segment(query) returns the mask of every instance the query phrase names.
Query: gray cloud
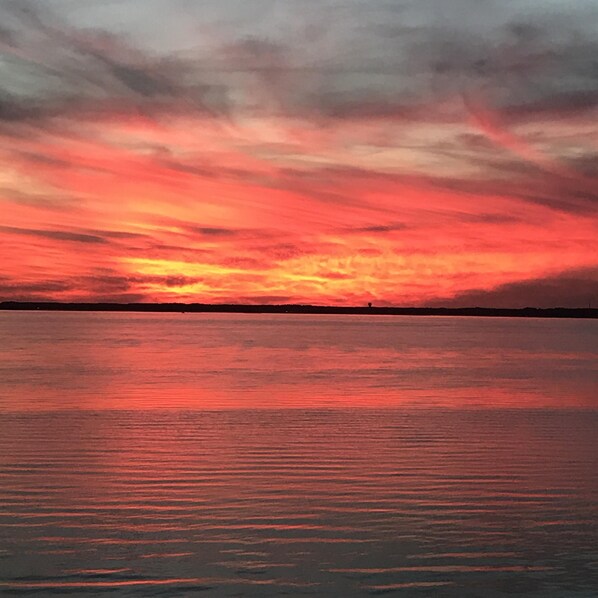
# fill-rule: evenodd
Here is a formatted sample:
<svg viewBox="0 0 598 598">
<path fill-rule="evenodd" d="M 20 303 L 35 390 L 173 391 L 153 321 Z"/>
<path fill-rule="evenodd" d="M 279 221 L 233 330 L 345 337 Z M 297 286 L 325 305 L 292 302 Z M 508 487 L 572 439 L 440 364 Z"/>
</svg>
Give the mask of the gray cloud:
<svg viewBox="0 0 598 598">
<path fill-rule="evenodd" d="M 106 271 L 93 271 L 89 274 L 70 278 L 66 280 L 43 280 L 36 282 L 25 282 L 4 277 L 0 277 L 0 301 L 44 301 L 50 299 L 56 300 L 126 302 L 137 302 L 142 301 L 146 298 L 143 289 L 146 285 L 158 285 L 163 287 L 174 288 L 190 285 L 203 281 L 202 277 L 143 275 L 125 276 L 107 269 Z"/>
<path fill-rule="evenodd" d="M 233 237 L 239 235 L 241 231 L 237 229 L 218 227 L 210 227 L 192 226 L 187 228 L 192 232 L 195 232 L 201 235 L 211 237 Z"/>
<path fill-rule="evenodd" d="M 9 59 L 3 64 L 3 81 L 0 85 L 0 120 L 11 122 L 43 121 L 59 115 L 77 117 L 78 112 L 110 110 L 124 112 L 141 109 L 160 114 L 184 109 L 211 113 L 215 111 L 224 113 L 225 100 L 219 96 L 218 88 L 205 81 L 190 80 L 197 64 L 167 56 L 151 56 L 136 49 L 125 41 L 125 36 L 101 30 L 79 29 L 68 24 L 67 15 L 52 11 L 41 3 L 30 0 L 23 0 L 18 3 L 0 2 L 0 14 L 14 30 L 10 32 L 15 43 L 0 48 Z M 220 99 L 223 105 L 216 106 Z"/>
<path fill-rule="evenodd" d="M 7 226 L 0 226 L 0 231 L 10 234 L 32 236 L 49 239 L 63 241 L 68 241 L 89 244 L 102 244 L 108 242 L 103 237 L 90 234 L 67 231 L 22 228 Z"/>
<path fill-rule="evenodd" d="M 71 210 L 81 202 L 75 198 L 68 196 L 55 194 L 27 193 L 11 188 L 0 188 L 0 199 L 18 205 L 27 206 L 52 210 Z"/>
<path fill-rule="evenodd" d="M 273 16 L 270 4 L 261 3 L 250 10 L 226 1 L 194 5 L 176 0 L 147 2 L 146 15 L 132 1 L 108 9 L 100 26 L 93 18 L 103 3 L 89 2 L 73 13 L 63 1 L 0 0 L 0 51 L 6 58 L 0 69 L 0 136 L 75 135 L 77 119 L 109 113 L 167 119 L 178 114 L 196 114 L 228 122 L 252 114 L 293 116 L 326 127 L 330 122 L 381 119 L 404 127 L 435 123 L 441 143 L 423 142 L 419 151 L 432 159 L 447 158 L 484 172 L 479 176 L 431 177 L 437 185 L 484 194 L 486 190 L 514 193 L 519 198 L 557 210 L 590 214 L 596 210 L 596 194 L 591 183 L 570 180 L 516 154 L 481 132 L 464 136 L 440 125 L 484 119 L 480 114 L 495 115 L 493 126 L 505 128 L 537 119 L 572 116 L 598 107 L 598 33 L 589 25 L 598 13 L 589 3 L 546 13 L 538 3 L 521 0 L 509 3 L 492 0 L 435 0 L 371 3 L 360 0 L 339 3 L 328 0 L 310 4 L 310 11 L 297 10 L 296 3 L 281 0 L 278 17 Z M 267 181 L 254 182 L 274 188 L 289 189 L 320 201 L 360 207 L 362 199 L 337 193 L 321 179 L 302 179 L 281 169 Z M 200 164 L 170 155 L 168 149 L 155 157 L 156 165 L 191 176 L 251 180 L 254 175 L 220 164 Z M 190 37 L 179 42 L 170 31 L 159 32 L 149 45 L 142 29 L 162 17 L 203 32 L 197 39 Z M 594 152 L 582 145 L 578 158 L 554 158 L 588 178 L 594 175 Z M 20 156 L 27 162 L 68 169 L 69 161 L 28 151 Z M 276 146 L 275 156 L 302 152 L 300 143 L 293 147 Z M 386 146 L 408 148 L 407 142 L 395 134 Z M 202 235 L 230 235 L 208 227 Z M 256 150 L 249 141 L 246 151 Z"/>
<path fill-rule="evenodd" d="M 463 220 L 475 223 L 496 224 L 501 225 L 518 223 L 523 221 L 523 218 L 519 216 L 514 216 L 509 214 L 492 212 L 483 212 L 485 213 L 473 214 L 467 214 L 463 215 Z"/>
<path fill-rule="evenodd" d="M 53 293 L 62 293 L 73 289 L 73 281 L 50 280 L 31 283 L 12 281 L 5 277 L 0 280 L 0 298 L 14 297 L 15 295 L 24 296 L 41 296 Z"/>
<path fill-rule="evenodd" d="M 253 76 L 266 94 L 251 100 L 249 107 L 300 114 L 344 118 L 403 116 L 407 118 L 427 118 L 423 106 L 432 99 L 483 87 L 496 109 L 512 114 L 553 109 L 581 109 L 595 106 L 598 84 L 595 58 L 598 48 L 598 36 L 586 23 L 588 15 L 578 8 L 547 16 L 515 2 L 509 9 L 496 0 L 485 1 L 483 11 L 478 0 L 411 3 L 379 3 L 375 9 L 364 2 L 352 2 L 341 8 L 324 1 L 284 39 L 273 31 L 269 39 L 258 22 L 245 15 L 244 24 L 233 27 L 213 24 L 216 37 L 208 50 L 176 56 L 160 49 L 160 37 L 153 56 L 116 32 L 74 26 L 56 2 L 54 11 L 34 0 L 0 3 L 1 14 L 5 15 L 4 52 L 14 57 L 8 74 L 29 69 L 36 83 L 29 83 L 29 101 L 2 99 L 0 114 L 5 119 L 31 119 L 55 112 L 57 99 L 65 105 L 74 102 L 89 106 L 112 100 L 121 110 L 132 104 L 159 112 L 183 109 L 222 115 L 247 106 L 248 75 Z M 183 3 L 170 2 L 170 11 L 180 11 L 180 20 L 208 16 L 217 10 L 209 1 L 200 11 L 189 13 Z M 321 30 L 319 19 L 329 13 L 334 16 L 328 31 Z M 288 2 L 282 2 L 285 11 L 292 11 Z M 472 17 L 485 11 L 486 17 Z"/>
<path fill-rule="evenodd" d="M 42 229 L 35 229 L 7 226 L 0 226 L 0 231 L 9 234 L 31 236 L 61 241 L 65 241 L 92 244 L 105 244 L 109 243 L 113 240 L 126 240 L 151 239 L 146 235 L 122 231 L 118 231 L 87 229 L 77 229 L 73 231 L 50 230 Z"/>
<path fill-rule="evenodd" d="M 557 307 L 580 308 L 588 307 L 589 303 L 594 307 L 598 306 L 598 268 L 566 272 L 553 276 L 540 279 L 535 279 L 506 284 L 494 289 L 469 291 L 448 300 L 438 300 L 432 305 L 438 305 L 454 307 L 487 307 L 510 308 L 536 307 L 545 308 Z"/>
<path fill-rule="evenodd" d="M 395 224 L 381 225 L 374 225 L 356 228 L 352 229 L 353 232 L 361 233 L 380 234 L 397 231 L 407 230 L 407 225 L 400 223 L 393 223 Z"/>
</svg>

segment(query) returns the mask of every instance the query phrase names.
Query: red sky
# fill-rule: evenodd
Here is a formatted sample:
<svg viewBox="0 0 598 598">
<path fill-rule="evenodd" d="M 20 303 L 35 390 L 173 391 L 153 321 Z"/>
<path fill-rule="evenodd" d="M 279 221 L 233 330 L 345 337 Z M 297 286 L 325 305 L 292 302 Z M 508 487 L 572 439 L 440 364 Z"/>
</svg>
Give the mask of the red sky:
<svg viewBox="0 0 598 598">
<path fill-rule="evenodd" d="M 597 9 L 581 1 L 577 7 L 537 1 L 487 2 L 486 13 L 472 12 L 473 1 L 381 3 L 376 9 L 358 0 L 341 5 L 325 0 L 304 12 L 289 0 L 274 5 L 259 1 L 251 9 L 230 1 L 195 3 L 148 0 L 141 12 L 138 3 L 71 2 L 67 0 L 0 2 L 0 300 L 266 302 L 421 305 L 582 306 L 598 298 L 598 79 L 595 68 L 598 38 L 590 23 Z"/>
</svg>

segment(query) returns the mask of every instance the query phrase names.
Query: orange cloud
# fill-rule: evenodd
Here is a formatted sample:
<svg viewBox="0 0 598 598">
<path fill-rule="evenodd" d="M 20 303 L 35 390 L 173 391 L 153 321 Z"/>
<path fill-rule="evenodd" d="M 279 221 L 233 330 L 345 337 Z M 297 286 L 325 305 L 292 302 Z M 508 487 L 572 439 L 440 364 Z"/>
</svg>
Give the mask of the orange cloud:
<svg viewBox="0 0 598 598">
<path fill-rule="evenodd" d="M 316 55 L 297 38 L 267 40 L 257 34 L 220 36 L 216 20 L 204 47 L 176 54 L 167 51 L 177 40 L 159 38 L 152 54 L 137 39 L 67 23 L 59 15 L 32 5 L 23 14 L 2 7 L 9 33 L 0 31 L 0 51 L 8 57 L 7 92 L 0 99 L 0 250 L 0 299 L 274 302 L 423 304 L 479 298 L 523 283 L 531 304 L 541 302 L 540 286 L 525 281 L 566 280 L 568 272 L 583 277 L 597 266 L 594 245 L 598 233 L 596 179 L 595 92 L 576 89 L 597 42 L 579 23 L 581 43 L 560 42 L 550 60 L 544 52 L 544 31 L 525 44 L 509 22 L 496 27 L 497 44 L 456 35 L 459 25 L 447 23 L 442 31 L 422 25 L 408 36 L 384 35 L 366 19 L 361 31 L 331 31 L 329 40 L 313 33 Z M 555 73 L 573 73 L 557 92 L 549 93 Z M 473 46 L 482 58 L 475 65 L 470 58 Z M 361 51 L 348 52 L 347 39 Z"/>
</svg>

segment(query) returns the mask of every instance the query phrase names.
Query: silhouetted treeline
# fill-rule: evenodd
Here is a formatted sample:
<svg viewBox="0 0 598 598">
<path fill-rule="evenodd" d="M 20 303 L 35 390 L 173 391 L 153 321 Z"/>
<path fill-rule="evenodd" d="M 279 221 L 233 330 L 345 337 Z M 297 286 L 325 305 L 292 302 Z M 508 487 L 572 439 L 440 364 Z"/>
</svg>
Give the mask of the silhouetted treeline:
<svg viewBox="0 0 598 598">
<path fill-rule="evenodd" d="M 529 307 L 517 309 L 472 307 L 468 308 L 383 307 L 345 307 L 289 304 L 283 305 L 204 304 L 198 303 L 187 304 L 177 303 L 73 303 L 51 302 L 19 302 L 7 301 L 0 303 L 0 310 L 83 311 L 134 312 L 156 312 L 251 313 L 276 314 L 280 313 L 299 314 L 340 314 L 373 315 L 456 316 L 507 317 L 580 318 L 598 318 L 598 308 L 537 308 Z"/>
</svg>

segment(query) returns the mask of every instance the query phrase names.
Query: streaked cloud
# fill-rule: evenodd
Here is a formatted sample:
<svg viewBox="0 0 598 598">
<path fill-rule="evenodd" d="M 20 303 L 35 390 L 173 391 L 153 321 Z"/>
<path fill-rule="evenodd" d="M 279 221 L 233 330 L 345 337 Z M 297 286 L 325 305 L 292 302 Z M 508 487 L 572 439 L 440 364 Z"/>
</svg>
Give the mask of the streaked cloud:
<svg viewBox="0 0 598 598">
<path fill-rule="evenodd" d="M 598 70 L 597 6 L 591 2 L 467 0 L 380 1 L 346 0 L 256 2 L 159 0 L 109 2 L 57 0 L 0 0 L 0 191 L 3 298 L 105 299 L 226 301 L 262 299 L 341 303 L 375 301 L 397 304 L 504 299 L 523 293 L 531 303 L 544 301 L 546 288 L 535 281 L 585 279 L 597 264 L 593 244 L 598 232 Z"/>
</svg>

